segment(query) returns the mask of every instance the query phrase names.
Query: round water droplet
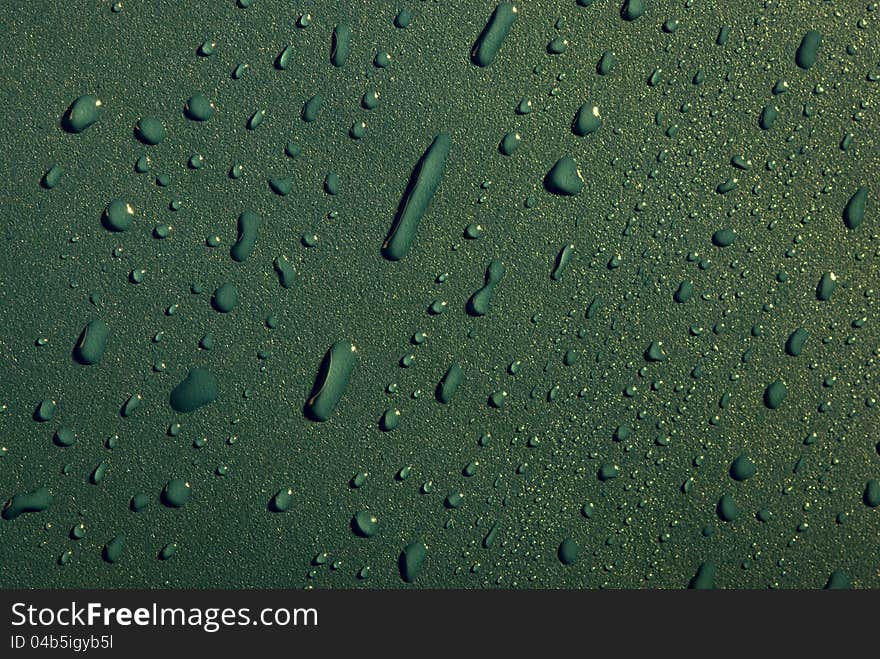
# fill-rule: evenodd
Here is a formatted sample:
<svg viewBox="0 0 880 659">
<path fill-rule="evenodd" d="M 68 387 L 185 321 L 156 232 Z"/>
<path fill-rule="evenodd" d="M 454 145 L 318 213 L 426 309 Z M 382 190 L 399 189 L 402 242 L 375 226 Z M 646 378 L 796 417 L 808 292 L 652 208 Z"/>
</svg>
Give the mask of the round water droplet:
<svg viewBox="0 0 880 659">
<path fill-rule="evenodd" d="M 164 140 L 166 133 L 164 125 L 158 117 L 150 116 L 140 118 L 135 127 L 135 135 L 141 142 L 147 145 L 157 145 Z"/>
<path fill-rule="evenodd" d="M 756 466 L 744 453 L 735 459 L 731 465 L 730 470 L 730 477 L 738 481 L 744 481 L 754 476 L 756 472 Z"/>
<path fill-rule="evenodd" d="M 102 223 L 107 230 L 120 232 L 126 231 L 131 227 L 134 216 L 134 209 L 130 204 L 121 199 L 114 199 L 109 202 L 104 211 L 102 218 Z"/>
<path fill-rule="evenodd" d="M 168 481 L 165 486 L 162 492 L 162 500 L 165 505 L 172 508 L 179 508 L 185 505 L 189 501 L 191 494 L 191 487 L 190 483 L 183 479 L 176 478 Z"/>
<path fill-rule="evenodd" d="M 566 537 L 560 544 L 557 552 L 558 558 L 563 565 L 571 565 L 576 562 L 579 550 L 578 544 L 571 538 Z"/>
<path fill-rule="evenodd" d="M 225 282 L 215 290 L 211 299 L 211 303 L 214 309 L 221 313 L 229 313 L 234 309 L 238 302 L 239 295 L 237 286 L 230 282 Z"/>
<path fill-rule="evenodd" d="M 375 536 L 378 531 L 378 520 L 375 515 L 367 511 L 358 511 L 352 519 L 352 527 L 355 533 L 361 537 L 368 538 Z"/>
</svg>

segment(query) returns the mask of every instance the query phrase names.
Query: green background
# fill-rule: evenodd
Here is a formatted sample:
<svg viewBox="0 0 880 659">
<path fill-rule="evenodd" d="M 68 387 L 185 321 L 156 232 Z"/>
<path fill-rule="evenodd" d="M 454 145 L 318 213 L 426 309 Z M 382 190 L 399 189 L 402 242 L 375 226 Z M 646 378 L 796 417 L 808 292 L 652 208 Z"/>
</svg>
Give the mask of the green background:
<svg viewBox="0 0 880 659">
<path fill-rule="evenodd" d="M 0 587 L 561 587 L 685 587 L 703 561 L 715 563 L 719 588 L 822 587 L 834 569 L 844 570 L 855 587 L 880 586 L 880 512 L 862 502 L 867 479 L 880 478 L 877 396 L 877 121 L 877 4 L 865 1 L 648 1 L 645 16 L 626 23 L 616 0 L 518 2 L 519 16 L 492 66 L 476 68 L 468 56 L 495 3 L 481 1 L 254 2 L 124 1 L 118 13 L 105 2 L 5 2 L 0 10 L 1 107 L 0 334 L 0 499 L 46 485 L 55 499 L 48 510 L 0 522 Z M 445 175 L 406 258 L 392 264 L 379 252 L 415 163 L 438 132 L 448 132 L 453 144 Z M 337 338 L 354 342 L 360 355 L 348 389 L 330 421 L 317 425 L 302 414 L 322 357 Z M 168 394 L 194 365 L 210 369 L 221 382 L 218 401 L 186 416 L 171 411 Z M 555 197 L 541 188 L 545 172 L 564 154 L 577 160 L 587 186 L 575 197 Z M 112 331 L 103 361 L 83 367 L 70 356 L 83 325 L 96 316 Z M 58 127 L 67 106 L 81 94 L 97 94 L 105 110 L 96 125 L 75 136 Z M 249 208 L 264 217 L 254 255 L 243 264 L 229 258 L 238 215 Z M 507 266 L 487 316 L 474 318 L 464 308 L 493 257 Z M 116 197 L 135 207 L 134 225 L 124 234 L 104 230 L 100 213 Z M 425 542 L 428 556 L 414 584 L 402 582 L 397 557 L 409 542 Z M 341 70 L 330 65 L 330 33 L 341 20 L 352 27 L 352 55 Z M 847 231 L 840 212 L 858 186 L 869 187 L 868 212 L 861 228 Z M 795 66 L 794 51 L 809 28 L 823 33 L 818 62 L 807 71 Z M 144 115 L 161 117 L 168 135 L 157 147 L 138 143 L 131 129 Z M 582 103 L 598 105 L 604 122 L 597 133 L 577 138 L 570 123 Z M 434 387 L 453 361 L 466 375 L 451 405 L 436 402 Z M 190 481 L 193 497 L 179 510 L 161 505 L 159 493 L 172 477 Z M 194 92 L 208 95 L 218 110 L 206 124 L 185 119 L 182 106 Z M 237 284 L 241 301 L 229 315 L 211 309 L 210 292 L 225 280 Z M 376 514 L 380 532 L 373 538 L 356 537 L 349 522 L 360 509 Z M 299 276 L 292 289 L 282 289 L 271 263 L 287 255 Z M 790 394 L 777 411 L 762 405 L 764 387 L 784 380 Z M 755 477 L 736 483 L 727 470 L 741 452 L 757 466 Z M 800 357 L 784 354 L 785 338 L 799 326 L 811 333 Z M 571 243 L 575 257 L 559 281 L 549 278 L 559 249 Z M 318 122 L 301 121 L 302 104 L 317 92 L 326 99 Z M 827 270 L 841 281 L 830 301 L 817 301 L 816 284 Z M 127 543 L 118 563 L 102 561 L 104 543 L 123 532 Z M 720 520 L 715 505 L 727 493 L 741 509 L 733 523 Z M 33 409 L 45 397 L 59 404 L 52 422 L 35 423 Z M 266 506 L 276 491 L 294 490 L 290 510 L 274 514 Z M 556 551 L 565 537 L 581 547 L 575 564 L 562 565 Z M 66 171 L 58 187 L 45 191 L 39 179 L 57 161 Z M 497 146 L 508 130 L 522 134 L 520 150 L 505 158 Z M 772 130 L 760 130 L 757 117 L 769 102 L 781 112 Z M 51 438 L 62 424 L 77 432 L 76 445 L 60 449 Z M 402 412 L 397 430 L 382 433 L 378 420 L 389 407 Z M 289 196 L 274 195 L 266 181 L 283 175 L 294 178 Z M 693 280 L 696 293 L 685 305 L 671 298 L 681 280 Z M 598 76 L 595 65 L 606 49 L 618 55 L 612 74 Z M 737 242 L 720 250 L 710 239 L 721 228 L 735 229 Z M 124 419 L 119 409 L 133 393 L 144 397 L 140 410 Z M 152 498 L 144 513 L 131 512 L 128 501 L 140 491 Z M 662 340 L 666 362 L 645 361 L 650 342 Z M 602 464 L 618 465 L 619 477 L 602 483 L 596 474 Z M 380 92 L 379 107 L 367 112 L 359 101 L 371 89 Z M 338 196 L 322 190 L 330 170 L 342 179 Z M 292 64 L 282 72 L 272 62 L 292 43 Z M 557 36 L 568 40 L 567 52 L 551 56 L 546 47 Z M 245 125 L 256 110 L 266 110 L 265 122 L 252 132 Z M 406 30 L 393 25 L 403 7 L 414 15 Z M 218 44 L 209 58 L 195 53 L 206 38 Z M 734 176 L 739 188 L 720 195 L 715 186 Z M 138 175 L 133 164 L 147 153 L 152 171 Z M 108 473 L 97 486 L 88 477 L 103 461 Z M 486 402 L 498 390 L 509 393 L 502 409 Z M 484 227 L 479 240 L 463 237 L 470 222 Z M 753 163 L 747 172 L 730 166 L 738 153 Z M 426 313 L 434 299 L 449 303 L 443 315 Z M 156 554 L 173 541 L 178 553 L 164 562 Z M 392 56 L 384 70 L 372 64 L 379 50 Z M 358 121 L 367 123 L 363 140 L 348 135 Z M 634 431 L 623 442 L 612 439 L 620 424 Z M 496 521 L 499 535 L 488 549 L 482 542 Z M 164 241 L 152 235 L 161 223 L 174 228 Z M 284 154 L 290 139 L 303 148 L 296 159 Z M 194 153 L 206 158 L 200 171 L 186 167 Z M 715 44 L 721 26 L 732 28 L 726 45 Z M 450 493 L 464 495 L 457 509 L 443 504 Z M 598 295 L 602 305 L 591 320 L 584 313 Z M 211 351 L 198 347 L 207 332 L 217 340 Z M 250 66 L 240 81 L 229 75 L 242 62 Z M 227 176 L 234 162 L 245 168 L 238 181 Z M 349 483 L 359 471 L 369 474 L 359 489 Z M 670 18 L 681 25 L 670 34 L 660 27 Z M 516 113 L 522 99 L 531 100 L 531 113 Z M 85 538 L 69 537 L 82 522 Z"/>
</svg>

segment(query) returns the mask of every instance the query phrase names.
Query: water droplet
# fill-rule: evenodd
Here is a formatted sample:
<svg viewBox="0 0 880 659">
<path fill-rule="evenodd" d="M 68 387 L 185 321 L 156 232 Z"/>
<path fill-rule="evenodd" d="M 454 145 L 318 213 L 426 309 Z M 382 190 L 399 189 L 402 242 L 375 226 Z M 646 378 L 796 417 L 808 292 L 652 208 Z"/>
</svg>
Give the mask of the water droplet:
<svg viewBox="0 0 880 659">
<path fill-rule="evenodd" d="M 329 348 L 324 357 L 315 380 L 312 392 L 306 404 L 306 412 L 308 417 L 315 421 L 322 422 L 328 419 L 338 404 L 348 386 L 356 361 L 357 354 L 356 347 L 347 341 L 338 341 Z"/>
<path fill-rule="evenodd" d="M 805 70 L 810 68 L 816 63 L 818 55 L 818 51 L 821 44 L 821 36 L 819 31 L 811 30 L 805 33 L 796 51 L 795 58 L 797 66 Z"/>
<path fill-rule="evenodd" d="M 147 145 L 157 145 L 163 141 L 166 135 L 166 131 L 163 123 L 158 117 L 152 116 L 148 116 L 140 119 L 135 126 L 135 134 L 138 140 Z"/>
<path fill-rule="evenodd" d="M 556 195 L 571 196 L 578 194 L 583 188 L 585 184 L 583 177 L 574 159 L 570 156 L 565 156 L 558 159 L 546 175 L 544 180 L 544 184 L 548 191 Z"/>
<path fill-rule="evenodd" d="M 172 508 L 179 508 L 185 505 L 190 499 L 192 488 L 189 482 L 183 479 L 176 478 L 168 481 L 162 491 L 162 500 L 165 505 Z"/>
<path fill-rule="evenodd" d="M 169 398 L 169 405 L 176 411 L 182 413 L 189 413 L 215 401 L 219 394 L 219 385 L 216 376 L 206 369 L 197 367 L 190 370 L 187 375 L 172 391 Z"/>
<path fill-rule="evenodd" d="M 239 295 L 237 286 L 230 282 L 225 282 L 215 290 L 211 299 L 211 303 L 214 309 L 221 313 L 229 313 L 234 309 L 238 302 Z"/>
<path fill-rule="evenodd" d="M 93 95 L 83 95 L 73 101 L 63 116 L 61 122 L 62 127 L 68 132 L 77 134 L 84 131 L 98 121 L 103 111 L 102 101 Z"/>
<path fill-rule="evenodd" d="M 418 227 L 444 174 L 447 160 L 451 146 L 450 138 L 444 134 L 438 134 L 416 165 L 399 206 L 393 225 L 382 247 L 382 253 L 388 260 L 397 261 L 404 257 L 409 250 L 415 238 Z"/>
<path fill-rule="evenodd" d="M 201 122 L 205 122 L 212 118 L 216 109 L 213 103 L 203 94 L 193 94 L 186 102 L 184 109 L 185 116 L 194 121 Z"/>
<path fill-rule="evenodd" d="M 120 232 L 128 230 L 132 226 L 134 215 L 134 209 L 130 204 L 120 199 L 114 199 L 109 202 L 104 211 L 102 217 L 102 224 L 107 230 Z"/>
<path fill-rule="evenodd" d="M 378 531 L 378 520 L 375 515 L 367 511 L 358 511 L 352 519 L 352 527 L 355 533 L 360 536 L 366 538 L 370 538 L 376 535 Z"/>
<path fill-rule="evenodd" d="M 471 60 L 476 66 L 487 67 L 494 61 L 503 43 L 507 37 L 517 17 L 517 7 L 511 2 L 502 2 L 496 6 L 481 33 L 477 39 L 471 51 Z"/>
</svg>

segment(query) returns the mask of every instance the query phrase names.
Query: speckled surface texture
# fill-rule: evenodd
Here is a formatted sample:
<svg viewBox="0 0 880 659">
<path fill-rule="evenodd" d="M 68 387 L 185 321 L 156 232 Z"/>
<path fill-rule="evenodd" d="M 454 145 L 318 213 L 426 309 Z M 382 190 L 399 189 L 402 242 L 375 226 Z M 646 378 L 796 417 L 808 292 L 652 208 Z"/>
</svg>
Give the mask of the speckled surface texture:
<svg viewBox="0 0 880 659">
<path fill-rule="evenodd" d="M 803 588 L 880 586 L 880 424 L 878 420 L 878 118 L 877 3 L 854 1 L 563 0 L 502 6 L 474 49 L 497 3 L 480 1 L 234 2 L 9 2 L 0 7 L 2 219 L 0 223 L 0 505 L 0 587 L 568 588 Z M 405 247 L 382 249 L 396 228 Z"/>
</svg>

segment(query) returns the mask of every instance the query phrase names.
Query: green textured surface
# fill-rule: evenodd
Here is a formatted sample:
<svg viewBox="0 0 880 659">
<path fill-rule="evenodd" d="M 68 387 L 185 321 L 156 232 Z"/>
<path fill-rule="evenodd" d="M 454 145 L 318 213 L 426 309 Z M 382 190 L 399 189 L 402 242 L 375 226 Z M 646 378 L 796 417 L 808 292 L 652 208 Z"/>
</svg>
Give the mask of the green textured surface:
<svg viewBox="0 0 880 659">
<path fill-rule="evenodd" d="M 880 452 L 876 401 L 880 333 L 877 328 L 878 6 L 865 0 L 646 0 L 644 15 L 624 21 L 618 0 L 518 2 L 518 16 L 489 66 L 475 66 L 470 51 L 497 3 L 480 1 L 335 2 L 125 1 L 118 12 L 102 2 L 5 2 L 0 8 L 2 220 L 0 224 L 0 449 L 0 500 L 48 488 L 16 502 L 14 519 L 0 519 L 0 587 L 625 587 L 820 588 L 827 584 L 880 587 Z M 381 250 L 414 168 L 429 143 L 442 132 L 452 139 L 447 166 L 404 259 L 389 262 Z M 325 352 L 335 341 L 351 341 L 359 355 L 348 385 L 328 421 L 312 422 L 303 412 Z M 172 411 L 169 394 L 192 368 L 206 368 L 219 381 L 217 399 L 185 415 Z M 98 317 L 110 328 L 106 349 L 95 365 L 76 362 L 73 350 L 86 324 Z M 543 183 L 554 162 L 573 157 L 586 185 L 572 197 L 550 194 Z M 102 100 L 99 120 L 76 135 L 61 129 L 61 118 L 74 99 L 91 94 Z M 231 258 L 241 213 L 261 216 L 253 251 L 242 263 Z M 494 259 L 504 266 L 485 316 L 467 307 Z M 116 198 L 135 209 L 130 229 L 111 233 L 102 224 L 102 212 Z M 350 52 L 341 67 L 331 64 L 332 34 L 339 22 L 350 27 Z M 161 120 L 165 139 L 151 147 L 137 140 L 135 125 L 145 116 Z M 814 65 L 798 67 L 795 52 L 808 30 L 822 34 Z M 434 390 L 453 362 L 462 380 L 449 404 L 438 403 Z M 600 108 L 598 129 L 578 137 L 572 123 L 583 105 Z M 238 303 L 226 314 L 212 307 L 212 292 L 227 282 L 238 290 Z M 843 209 L 860 187 L 868 190 L 864 216 L 846 223 Z M 789 392 L 776 410 L 765 406 L 764 389 L 779 380 Z M 786 340 L 800 327 L 809 335 L 796 357 L 786 352 Z M 302 120 L 303 104 L 318 94 L 324 100 L 314 122 Z M 53 418 L 39 423 L 33 414 L 44 399 L 58 404 Z M 498 144 L 512 131 L 522 136 L 516 152 L 502 156 Z M 745 454 L 754 474 L 736 481 L 731 464 Z M 819 281 L 833 271 L 838 287 L 820 301 Z M 611 49 L 617 65 L 598 75 L 597 63 Z M 771 128 L 758 126 L 767 106 L 779 113 Z M 408 28 L 394 27 L 402 7 L 414 16 Z M 296 271 L 279 282 L 275 259 Z M 152 169 L 138 174 L 136 163 L 146 153 Z"/>
</svg>

